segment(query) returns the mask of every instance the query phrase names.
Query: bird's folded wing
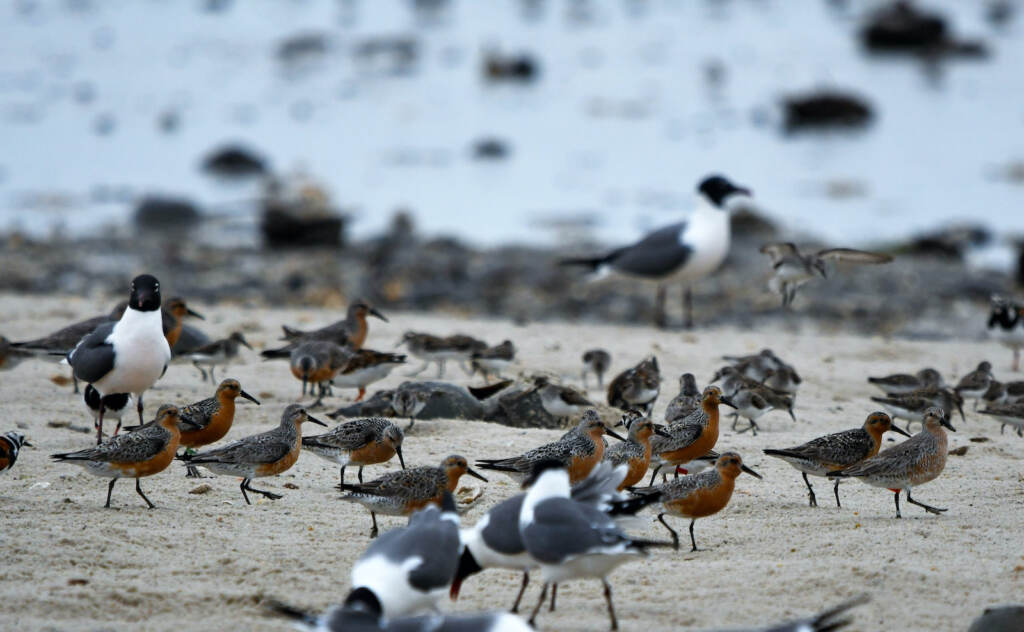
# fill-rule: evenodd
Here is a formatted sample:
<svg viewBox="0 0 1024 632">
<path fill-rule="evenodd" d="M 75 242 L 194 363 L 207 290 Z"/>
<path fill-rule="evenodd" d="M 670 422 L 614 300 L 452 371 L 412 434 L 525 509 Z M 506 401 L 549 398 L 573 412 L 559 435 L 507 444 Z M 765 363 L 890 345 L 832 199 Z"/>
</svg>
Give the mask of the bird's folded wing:
<svg viewBox="0 0 1024 632">
<path fill-rule="evenodd" d="M 892 262 L 893 257 L 887 254 L 871 252 L 845 248 L 835 248 L 819 251 L 818 256 L 822 259 L 865 264 L 880 264 Z"/>
</svg>

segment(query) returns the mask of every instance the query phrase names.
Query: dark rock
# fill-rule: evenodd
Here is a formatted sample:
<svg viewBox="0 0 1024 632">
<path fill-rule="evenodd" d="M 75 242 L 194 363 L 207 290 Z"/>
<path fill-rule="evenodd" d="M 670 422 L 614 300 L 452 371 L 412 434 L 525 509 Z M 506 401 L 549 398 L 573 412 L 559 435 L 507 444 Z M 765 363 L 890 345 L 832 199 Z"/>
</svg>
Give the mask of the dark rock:
<svg viewBox="0 0 1024 632">
<path fill-rule="evenodd" d="M 917 254 L 939 256 L 960 259 L 969 247 L 980 246 L 990 242 L 992 237 L 988 229 L 980 226 L 954 226 L 921 235 L 915 238 L 901 251 Z"/>
<path fill-rule="evenodd" d="M 327 246 L 340 247 L 343 243 L 343 237 L 345 221 L 341 216 L 306 217 L 295 214 L 289 207 L 268 205 L 263 214 L 261 224 L 261 230 L 266 246 L 273 248 L 311 246 Z"/>
<path fill-rule="evenodd" d="M 321 57 L 327 53 L 329 46 L 329 40 L 327 35 L 320 33 L 302 33 L 285 38 L 277 47 L 276 55 L 279 60 L 287 64 L 300 64 Z"/>
<path fill-rule="evenodd" d="M 197 207 L 191 201 L 180 198 L 153 196 L 147 196 L 140 201 L 135 210 L 134 221 L 141 229 L 157 229 L 161 230 L 189 228 L 197 224 L 201 219 L 201 214 Z"/>
<path fill-rule="evenodd" d="M 911 2 L 897 1 L 882 6 L 870 14 L 860 32 L 860 39 L 865 48 L 870 52 L 925 55 L 953 55 L 977 57 L 987 55 L 987 49 L 983 43 L 958 41 L 952 37 L 946 18 L 942 15 L 917 8 Z"/>
<path fill-rule="evenodd" d="M 867 125 L 873 117 L 872 108 L 866 101 L 852 94 L 828 90 L 822 90 L 806 94 L 789 96 L 784 101 L 784 129 L 790 132 L 806 129 L 845 128 L 858 128 Z"/>
<path fill-rule="evenodd" d="M 534 388 L 513 388 L 508 391 L 497 396 L 496 408 L 486 419 L 507 426 L 522 428 L 563 428 L 562 422 L 549 414 L 543 406 L 540 396 Z"/>
<path fill-rule="evenodd" d="M 502 160 L 508 157 L 511 152 L 510 148 L 507 142 L 501 139 L 493 137 L 485 137 L 474 142 L 472 148 L 472 154 L 474 158 L 484 160 Z"/>
<path fill-rule="evenodd" d="M 202 164 L 202 169 L 211 174 L 223 177 L 245 177 L 263 174 L 268 170 L 264 159 L 254 152 L 239 145 L 228 145 L 208 153 Z"/>
</svg>

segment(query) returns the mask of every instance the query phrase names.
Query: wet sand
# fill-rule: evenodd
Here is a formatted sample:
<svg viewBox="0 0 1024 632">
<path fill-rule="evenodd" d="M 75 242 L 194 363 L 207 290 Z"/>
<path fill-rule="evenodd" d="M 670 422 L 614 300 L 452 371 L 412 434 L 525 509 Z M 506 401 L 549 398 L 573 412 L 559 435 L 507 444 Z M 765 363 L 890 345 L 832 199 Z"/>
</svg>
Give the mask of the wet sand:
<svg viewBox="0 0 1024 632">
<path fill-rule="evenodd" d="M 874 408 L 865 376 L 934 366 L 952 380 L 984 359 L 992 360 L 997 378 L 1009 380 L 1009 352 L 995 343 L 909 342 L 877 338 L 710 329 L 689 333 L 571 323 L 517 326 L 507 322 L 408 313 L 390 314 L 391 324 L 372 321 L 367 346 L 388 351 L 405 329 L 472 334 L 495 344 L 508 337 L 516 341 L 520 370 L 549 370 L 578 386 L 581 354 L 585 348 L 603 346 L 613 354 L 612 374 L 652 353 L 657 355 L 665 378 L 654 418 L 660 420 L 682 371 L 695 372 L 702 387 L 726 354 L 750 353 L 769 345 L 797 368 L 805 379 L 796 401 L 797 424 L 780 412 L 761 419 L 761 435 L 737 434 L 725 427 L 716 449 L 736 449 L 766 480 L 740 477 L 732 502 L 721 514 L 697 522 L 698 553 L 657 551 L 649 560 L 623 566 L 610 577 L 623 630 L 698 629 L 752 625 L 799 616 L 867 591 L 873 603 L 856 611 L 852 630 L 907 629 L 963 630 L 984 607 L 1024 595 L 1024 551 L 1019 547 L 1024 503 L 1024 441 L 966 407 L 967 422 L 955 419 L 949 447 L 969 446 L 966 456 L 950 456 L 943 476 L 915 491 L 915 499 L 950 510 L 938 517 L 903 503 L 904 520 L 894 520 L 892 494 L 854 481 L 842 484 L 843 509 L 834 506 L 829 482 L 813 478 L 821 507 L 809 508 L 800 475 L 783 462 L 761 455 L 762 448 L 791 446 L 822 434 L 858 426 Z M 360 507 L 338 501 L 336 466 L 304 453 L 293 470 L 255 485 L 284 495 L 284 499 L 245 505 L 234 478 L 187 479 L 178 463 L 141 484 L 158 509 L 148 511 L 128 480 L 115 486 L 112 510 L 103 510 L 106 483 L 74 466 L 51 463 L 48 454 L 89 447 L 92 436 L 47 425 L 54 420 L 92 426 L 80 398 L 49 380 L 68 371 L 54 364 L 31 361 L 0 375 L 1 431 L 20 428 L 36 447 L 24 449 L 15 468 L 1 475 L 0 592 L 9 629 L 102 630 L 200 630 L 286 630 L 286 624 L 263 616 L 259 601 L 268 596 L 318 610 L 343 599 L 350 567 L 368 543 L 369 515 Z M 489 423 L 443 420 L 417 422 L 404 447 L 408 465 L 435 464 L 453 451 L 474 459 L 508 456 L 557 437 L 557 431 L 515 429 Z M 236 377 L 263 405 L 240 402 L 229 440 L 271 428 L 301 389 L 282 362 L 264 363 L 245 348 L 239 362 L 217 375 Z M 337 311 L 196 306 L 209 320 L 198 325 L 217 338 L 239 327 L 257 348 L 274 343 L 283 322 L 317 326 L 339 318 Z M 106 301 L 2 295 L 3 334 L 14 340 L 44 334 L 72 320 L 108 311 Z M 539 616 L 542 630 L 602 630 L 608 624 L 599 583 L 587 580 L 560 586 L 557 611 Z M 489 571 L 468 579 L 453 612 L 510 606 L 520 581 L 516 572 Z M 174 364 L 146 398 L 149 415 L 163 402 L 188 403 L 213 394 L 190 365 Z M 471 524 L 493 503 L 517 491 L 509 479 L 493 473 L 481 499 L 462 519 Z M 648 512 L 636 533 L 649 538 L 667 537 Z M 355 391 L 337 391 L 320 415 L 350 401 Z M 402 369 L 374 387 L 393 387 L 405 380 Z M 476 383 L 452 365 L 447 377 L 463 384 Z M 401 525 L 403 519 L 382 517 L 382 530 Z M 540 585 L 530 587 L 523 602 L 531 608 Z M 187 493 L 204 482 L 213 488 L 204 495 Z M 670 519 L 685 540 L 686 520 Z M 366 468 L 370 478 L 395 464 Z"/>
</svg>

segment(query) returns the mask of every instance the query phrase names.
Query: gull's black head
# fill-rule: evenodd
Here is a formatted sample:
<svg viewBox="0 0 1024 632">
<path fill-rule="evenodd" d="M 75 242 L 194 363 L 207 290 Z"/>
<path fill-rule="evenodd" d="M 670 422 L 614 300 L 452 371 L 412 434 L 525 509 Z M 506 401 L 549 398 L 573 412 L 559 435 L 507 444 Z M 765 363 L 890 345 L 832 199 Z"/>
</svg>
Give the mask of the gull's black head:
<svg viewBox="0 0 1024 632">
<path fill-rule="evenodd" d="M 704 196 L 715 206 L 721 208 L 729 197 L 736 194 L 751 195 L 751 191 L 743 187 L 738 187 L 724 177 L 719 175 L 712 175 L 701 181 L 698 187 L 698 192 Z"/>
<path fill-rule="evenodd" d="M 159 310 L 161 305 L 160 285 L 158 280 L 154 276 L 147 274 L 143 274 L 134 278 L 130 287 L 131 292 L 129 302 L 129 307 L 134 310 L 147 312 Z"/>
</svg>

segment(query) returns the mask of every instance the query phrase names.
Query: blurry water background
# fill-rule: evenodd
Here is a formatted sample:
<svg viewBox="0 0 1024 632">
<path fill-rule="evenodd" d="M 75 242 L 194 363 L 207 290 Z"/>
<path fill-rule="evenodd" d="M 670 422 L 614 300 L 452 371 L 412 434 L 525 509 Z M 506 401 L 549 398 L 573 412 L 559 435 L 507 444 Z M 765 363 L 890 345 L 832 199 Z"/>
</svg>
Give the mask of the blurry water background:
<svg viewBox="0 0 1024 632">
<path fill-rule="evenodd" d="M 783 225 L 846 246 L 893 240 L 952 221 L 971 221 L 1007 235 L 1024 232 L 1023 184 L 1005 172 L 1024 161 L 1024 26 L 1019 19 L 997 27 L 986 19 L 987 3 L 931 0 L 923 6 L 944 12 L 957 36 L 985 39 L 991 53 L 985 60 L 952 60 L 932 68 L 914 59 L 868 57 L 855 37 L 862 18 L 875 3 L 813 0 L 443 2 L 230 0 L 17 0 L 0 5 L 0 228 L 38 235 L 97 233 L 129 218 L 137 196 L 153 192 L 187 197 L 212 213 L 235 219 L 230 232 L 243 242 L 255 239 L 252 199 L 260 195 L 259 183 L 218 181 L 199 170 L 204 155 L 225 143 L 239 143 L 263 155 L 277 172 L 305 171 L 325 184 L 341 207 L 353 210 L 355 237 L 378 233 L 398 208 L 409 209 L 426 234 L 452 234 L 479 245 L 513 242 L 552 245 L 564 236 L 557 220 L 567 218 L 586 226 L 590 237 L 617 244 L 682 216 L 692 207 L 694 183 L 715 170 L 753 188 L 763 212 Z M 787 135 L 780 130 L 778 105 L 782 95 L 829 86 L 861 95 L 875 107 L 875 121 L 864 131 Z M 533 55 L 540 73 L 532 83 L 489 83 L 482 78 L 483 55 L 488 49 Z M 357 55 L 369 40 L 407 37 L 414 42 L 413 58 Z M 510 151 L 505 159 L 474 160 L 471 147 L 482 138 L 500 139 Z M 285 40 L 309 34 L 314 45 L 286 60 L 279 53 Z"/>
</svg>

